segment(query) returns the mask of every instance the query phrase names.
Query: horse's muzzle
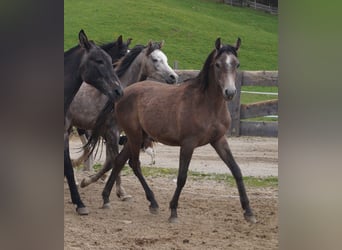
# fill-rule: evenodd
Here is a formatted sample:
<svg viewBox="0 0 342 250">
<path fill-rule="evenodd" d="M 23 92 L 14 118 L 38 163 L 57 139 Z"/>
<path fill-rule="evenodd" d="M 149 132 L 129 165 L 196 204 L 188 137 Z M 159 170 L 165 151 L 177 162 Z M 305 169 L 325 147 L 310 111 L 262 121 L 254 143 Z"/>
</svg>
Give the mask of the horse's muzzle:
<svg viewBox="0 0 342 250">
<path fill-rule="evenodd" d="M 224 93 L 224 97 L 227 101 L 231 101 L 234 97 L 237 92 L 237 91 L 236 89 L 232 90 L 230 90 L 226 89 Z"/>
<path fill-rule="evenodd" d="M 109 99 L 110 99 L 115 102 L 116 101 L 120 99 L 123 95 L 123 90 L 121 86 L 119 85 L 117 85 L 110 93 L 109 97 L 108 95 Z"/>
<path fill-rule="evenodd" d="M 177 83 L 178 79 L 178 75 L 176 74 L 170 74 L 166 81 L 168 84 L 172 84 Z"/>
</svg>

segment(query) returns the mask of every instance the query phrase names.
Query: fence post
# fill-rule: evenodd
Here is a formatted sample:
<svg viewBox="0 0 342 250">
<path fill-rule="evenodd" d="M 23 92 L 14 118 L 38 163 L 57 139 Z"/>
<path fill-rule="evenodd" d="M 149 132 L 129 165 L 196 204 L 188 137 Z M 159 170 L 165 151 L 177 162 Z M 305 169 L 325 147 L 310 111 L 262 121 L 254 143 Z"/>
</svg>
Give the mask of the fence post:
<svg viewBox="0 0 342 250">
<path fill-rule="evenodd" d="M 174 66 L 173 69 L 176 70 L 178 69 L 178 61 L 175 60 L 174 62 Z"/>
<path fill-rule="evenodd" d="M 237 75 L 236 83 L 235 83 L 237 91 L 236 95 L 232 101 L 228 102 L 228 106 L 231 117 L 231 125 L 228 131 L 228 135 L 233 136 L 239 136 L 240 134 L 240 101 L 241 87 L 243 79 L 243 71 L 239 71 Z"/>
</svg>

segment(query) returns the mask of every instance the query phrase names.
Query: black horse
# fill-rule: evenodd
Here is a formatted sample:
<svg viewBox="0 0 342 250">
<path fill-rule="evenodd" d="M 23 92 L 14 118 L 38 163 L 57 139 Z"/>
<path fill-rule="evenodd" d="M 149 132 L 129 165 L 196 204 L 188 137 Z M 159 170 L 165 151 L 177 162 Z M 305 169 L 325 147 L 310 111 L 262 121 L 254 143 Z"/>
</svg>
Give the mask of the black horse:
<svg viewBox="0 0 342 250">
<path fill-rule="evenodd" d="M 112 64 L 112 59 L 106 52 L 89 40 L 82 29 L 79 33 L 79 45 L 71 49 L 64 53 L 64 119 L 74 97 L 79 89 L 83 81 L 84 81 L 90 84 L 107 96 L 110 100 L 114 101 L 123 95 L 121 84 L 119 79 L 115 73 Z M 69 151 L 69 142 L 68 133 L 64 132 L 64 175 L 66 176 L 70 191 L 72 201 L 76 206 L 76 210 L 80 215 L 84 215 L 88 214 L 88 210 L 83 203 L 78 192 L 74 177 L 74 174 Z"/>
<path fill-rule="evenodd" d="M 123 41 L 122 35 L 120 35 L 117 39 L 117 40 L 112 42 L 101 44 L 100 45 L 101 49 L 102 49 L 109 54 L 112 60 L 113 66 L 115 69 L 115 64 L 123 57 L 129 52 L 129 46 L 132 40 L 132 38 L 128 38 L 126 42 Z M 86 131 L 86 130 L 81 128 L 77 128 L 77 131 L 82 141 L 88 139 L 89 135 L 90 135 L 90 131 Z M 93 166 L 87 166 L 88 170 Z"/>
</svg>

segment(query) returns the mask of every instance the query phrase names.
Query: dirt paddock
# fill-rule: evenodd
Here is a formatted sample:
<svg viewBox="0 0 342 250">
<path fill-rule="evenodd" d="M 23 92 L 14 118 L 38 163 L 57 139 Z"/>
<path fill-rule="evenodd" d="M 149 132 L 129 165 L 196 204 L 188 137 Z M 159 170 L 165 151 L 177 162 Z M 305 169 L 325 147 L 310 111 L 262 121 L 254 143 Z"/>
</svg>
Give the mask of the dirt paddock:
<svg viewBox="0 0 342 250">
<path fill-rule="evenodd" d="M 101 193 L 104 186 L 103 182 L 98 182 L 79 190 L 83 200 L 90 210 L 90 215 L 81 217 L 77 215 L 74 207 L 70 202 L 68 186 L 64 182 L 64 249 L 230 249 L 278 249 L 278 188 L 247 188 L 250 203 L 258 221 L 255 225 L 247 223 L 244 219 L 238 195 L 237 188 L 226 183 L 212 180 L 193 180 L 189 178 L 180 197 L 178 210 L 179 222 L 171 225 L 168 221 L 170 213 L 168 206 L 176 186 L 175 177 L 146 177 L 147 181 L 154 192 L 160 208 L 158 215 L 150 214 L 144 192 L 137 178 L 132 175 L 122 176 L 122 181 L 127 193 L 133 196 L 131 200 L 123 202 L 118 199 L 113 192 L 111 196 L 111 208 L 105 210 L 98 208 L 102 205 Z M 278 155 L 278 142 L 276 138 L 265 138 L 241 137 L 229 139 L 233 153 L 244 175 L 260 176 L 277 175 Z M 207 172 L 222 172 L 230 174 L 229 170 L 221 163 L 214 151 L 205 147 L 201 147 L 195 151 L 190 167 L 191 170 Z M 179 148 L 169 147 L 157 144 L 156 165 L 166 167 L 178 167 L 178 154 Z M 141 157 L 142 165 L 150 160 L 143 153 Z M 89 173 L 80 171 L 76 173 L 80 179 Z M 71 147 L 77 145 L 77 141 L 72 140 Z"/>
</svg>

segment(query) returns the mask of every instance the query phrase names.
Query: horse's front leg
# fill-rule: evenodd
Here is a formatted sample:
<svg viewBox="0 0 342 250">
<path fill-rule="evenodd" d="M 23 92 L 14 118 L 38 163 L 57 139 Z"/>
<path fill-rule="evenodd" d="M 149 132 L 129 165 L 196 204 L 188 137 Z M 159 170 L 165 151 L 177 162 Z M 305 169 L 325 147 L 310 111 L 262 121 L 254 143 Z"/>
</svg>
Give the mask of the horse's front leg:
<svg viewBox="0 0 342 250">
<path fill-rule="evenodd" d="M 178 202 L 182 189 L 184 186 L 186 182 L 188 169 L 194 149 L 195 148 L 191 147 L 182 146 L 180 149 L 180 153 L 179 170 L 177 180 L 177 186 L 174 194 L 172 199 L 170 203 L 171 214 L 169 218 L 169 222 L 173 223 L 177 222 L 178 214 L 177 215 Z"/>
<path fill-rule="evenodd" d="M 139 158 L 139 157 L 141 142 L 138 142 L 130 144 L 131 156 L 129 162 L 130 167 L 131 167 L 135 175 L 136 175 L 144 189 L 146 196 L 147 200 L 151 202 L 149 208 L 151 213 L 156 214 L 157 214 L 159 210 L 159 206 L 155 198 L 153 191 L 151 190 L 142 174 Z M 129 144 L 130 143 L 130 139 L 128 139 L 128 144 L 127 142 L 125 146 Z"/>
<path fill-rule="evenodd" d="M 231 171 L 234 178 L 236 182 L 239 193 L 241 205 L 244 210 L 245 211 L 244 216 L 247 221 L 252 223 L 256 223 L 256 219 L 250 207 L 249 202 L 243 181 L 243 179 L 241 171 L 232 154 L 225 136 L 224 136 L 215 142 L 211 143 L 211 144 L 218 154 L 223 161 L 224 161 Z"/>
<path fill-rule="evenodd" d="M 68 134 L 64 139 L 64 176 L 66 177 L 68 184 L 71 196 L 72 201 L 76 206 L 76 210 L 79 215 L 86 215 L 90 212 L 88 210 L 83 203 L 80 197 L 76 184 L 74 176 L 74 173 L 70 157 L 69 147 L 69 143 Z"/>
</svg>

